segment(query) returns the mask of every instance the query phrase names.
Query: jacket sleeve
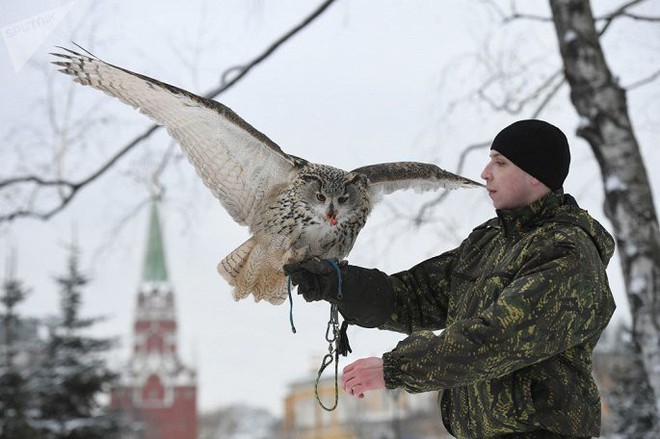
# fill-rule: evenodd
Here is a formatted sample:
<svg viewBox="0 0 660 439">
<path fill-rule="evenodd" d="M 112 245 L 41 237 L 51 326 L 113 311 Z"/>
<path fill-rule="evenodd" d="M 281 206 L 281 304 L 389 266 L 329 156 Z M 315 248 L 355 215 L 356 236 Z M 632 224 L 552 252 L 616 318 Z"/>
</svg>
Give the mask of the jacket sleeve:
<svg viewBox="0 0 660 439">
<path fill-rule="evenodd" d="M 415 331 L 423 329 L 436 330 L 444 328 L 446 325 L 452 267 L 459 250 L 455 249 L 427 260 L 408 270 L 390 276 L 391 287 L 394 297 L 394 307 L 390 320 L 378 328 L 385 329 L 409 334 Z"/>
<path fill-rule="evenodd" d="M 504 376 L 516 370 L 543 360 L 598 336 L 608 322 L 614 310 L 614 303 L 608 286 L 604 267 L 590 238 L 582 230 L 576 229 L 571 236 L 558 232 L 553 235 L 553 239 L 539 240 L 520 271 L 504 289 L 495 303 L 480 314 L 468 319 L 458 320 L 448 326 L 439 336 L 429 331 L 420 331 L 401 341 L 393 351 L 383 355 L 386 386 L 390 388 L 402 387 L 411 392 L 417 392 L 449 388 Z"/>
</svg>

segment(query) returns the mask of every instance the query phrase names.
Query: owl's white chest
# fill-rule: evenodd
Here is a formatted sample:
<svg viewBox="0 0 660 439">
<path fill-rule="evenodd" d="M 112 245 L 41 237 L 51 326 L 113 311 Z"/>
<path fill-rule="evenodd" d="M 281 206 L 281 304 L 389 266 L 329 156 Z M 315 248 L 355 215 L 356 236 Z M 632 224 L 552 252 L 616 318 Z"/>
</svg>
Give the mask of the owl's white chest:
<svg viewBox="0 0 660 439">
<path fill-rule="evenodd" d="M 279 252 L 288 255 L 285 259 L 293 258 L 299 260 L 314 257 L 344 259 L 352 248 L 359 232 L 364 225 L 368 214 L 368 209 L 340 212 L 335 224 L 324 217 L 322 212 L 311 209 L 303 203 L 292 203 L 286 200 L 281 200 L 272 204 L 262 211 L 258 229 L 253 231 L 259 240 L 268 241 L 271 247 L 276 246 Z"/>
<path fill-rule="evenodd" d="M 340 259 L 346 256 L 352 247 L 354 240 L 347 240 L 346 227 L 340 223 L 333 225 L 324 220 L 323 222 L 309 224 L 307 227 L 302 228 L 301 232 L 297 239 L 291 243 L 294 249 L 304 249 L 308 256 L 316 256 L 326 258 L 336 258 Z"/>
</svg>

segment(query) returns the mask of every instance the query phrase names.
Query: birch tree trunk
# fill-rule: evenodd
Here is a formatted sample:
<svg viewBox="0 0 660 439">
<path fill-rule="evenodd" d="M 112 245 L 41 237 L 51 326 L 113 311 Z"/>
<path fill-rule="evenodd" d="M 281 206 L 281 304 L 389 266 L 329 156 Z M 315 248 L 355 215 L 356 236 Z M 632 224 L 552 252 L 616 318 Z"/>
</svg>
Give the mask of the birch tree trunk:
<svg viewBox="0 0 660 439">
<path fill-rule="evenodd" d="M 649 384 L 655 396 L 656 414 L 660 413 L 660 232 L 647 173 L 629 117 L 625 90 L 618 85 L 608 66 L 601 48 L 589 0 L 549 0 L 566 77 L 571 89 L 571 100 L 581 119 L 577 134 L 588 142 L 599 164 L 605 191 L 605 214 L 611 220 L 618 247 L 627 295 L 632 313 L 633 337 L 639 347 Z"/>
</svg>

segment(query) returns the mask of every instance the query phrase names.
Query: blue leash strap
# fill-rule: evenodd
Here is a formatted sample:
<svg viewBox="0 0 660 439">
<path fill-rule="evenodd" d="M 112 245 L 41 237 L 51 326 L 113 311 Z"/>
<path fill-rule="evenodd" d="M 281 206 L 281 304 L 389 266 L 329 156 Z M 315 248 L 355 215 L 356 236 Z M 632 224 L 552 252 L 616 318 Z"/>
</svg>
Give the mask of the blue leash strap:
<svg viewBox="0 0 660 439">
<path fill-rule="evenodd" d="M 293 305 L 292 290 L 292 286 L 291 277 L 287 275 L 288 289 L 288 297 L 290 306 L 289 317 L 291 329 L 294 334 L 297 332 L 295 326 L 293 316 Z"/>
<path fill-rule="evenodd" d="M 341 272 L 338 261 L 335 259 L 328 259 L 324 260 L 324 261 L 329 263 L 334 269 L 337 275 L 338 284 L 337 291 L 337 299 L 341 301 L 343 298 L 343 292 L 342 277 Z"/>
</svg>

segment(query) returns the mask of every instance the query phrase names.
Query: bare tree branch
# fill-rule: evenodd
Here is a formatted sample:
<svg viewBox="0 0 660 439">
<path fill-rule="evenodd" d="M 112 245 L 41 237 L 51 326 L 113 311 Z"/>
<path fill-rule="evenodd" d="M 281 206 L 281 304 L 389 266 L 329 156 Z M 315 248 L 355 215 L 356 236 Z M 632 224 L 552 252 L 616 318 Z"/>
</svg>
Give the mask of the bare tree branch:
<svg viewBox="0 0 660 439">
<path fill-rule="evenodd" d="M 531 115 L 531 118 L 537 118 L 543 110 L 556 95 L 563 85 L 567 83 L 562 71 L 561 76 L 561 80 L 552 88 L 549 91 L 541 101 L 539 105 L 536 109 Z"/>
<path fill-rule="evenodd" d="M 34 211 L 30 208 L 16 210 L 8 214 L 0 216 L 0 223 L 4 222 L 8 222 L 20 217 L 30 217 L 43 220 L 47 220 L 64 209 L 70 203 L 80 190 L 88 185 L 97 179 L 111 168 L 122 157 L 134 147 L 147 138 L 160 127 L 157 125 L 152 125 L 149 129 L 125 146 L 94 172 L 87 177 L 77 182 L 60 179 L 46 179 L 33 175 L 6 179 L 0 182 L 0 189 L 14 185 L 25 183 L 31 183 L 41 186 L 51 186 L 56 187 L 60 191 L 61 197 L 58 204 L 49 210 L 41 212 Z"/>
<path fill-rule="evenodd" d="M 510 11 L 508 12 L 503 11 L 497 3 L 493 1 L 489 0 L 486 0 L 483 2 L 489 5 L 498 13 L 504 24 L 515 20 L 522 19 L 552 23 L 552 18 L 538 15 L 530 14 L 524 14 L 517 12 L 516 4 L 513 0 L 510 4 Z"/>
<path fill-rule="evenodd" d="M 629 91 L 634 89 L 648 84 L 654 81 L 660 77 L 660 70 L 658 70 L 653 73 L 645 78 L 643 78 L 628 85 L 624 87 L 623 88 Z"/>
<path fill-rule="evenodd" d="M 613 22 L 617 19 L 623 17 L 643 21 L 660 21 L 660 17 L 644 17 L 636 14 L 632 14 L 626 10 L 645 2 L 647 0 L 631 0 L 613 11 L 600 17 L 595 17 L 594 22 L 604 21 L 605 23 L 602 28 L 598 32 L 598 36 L 602 36 Z"/>
<path fill-rule="evenodd" d="M 644 16 L 628 13 L 624 13 L 620 15 L 624 16 L 622 17 L 630 18 L 639 21 L 660 22 L 660 17 Z"/>
<path fill-rule="evenodd" d="M 520 13 L 513 11 L 510 16 L 504 17 L 503 22 L 506 23 L 513 20 L 522 19 L 534 21 L 538 21 L 548 23 L 552 23 L 552 19 L 550 17 L 546 17 L 537 15 Z"/>
<path fill-rule="evenodd" d="M 606 22 L 598 33 L 599 37 L 603 35 L 612 22 L 619 18 L 629 18 L 634 20 L 656 22 L 660 21 L 660 17 L 645 16 L 628 12 L 629 9 L 647 1 L 648 0 L 632 0 L 625 3 L 613 11 L 596 18 L 595 19 L 596 22 L 602 21 Z M 504 24 L 517 20 L 528 20 L 549 23 L 553 22 L 552 17 L 521 13 L 517 11 L 516 2 L 512 1 L 510 5 L 510 12 L 503 11 L 497 4 L 491 1 L 486 1 L 500 16 Z"/>
<path fill-rule="evenodd" d="M 444 191 L 432 200 L 425 203 L 420 207 L 418 212 L 413 221 L 415 226 L 419 226 L 425 222 L 427 218 L 428 212 L 444 201 L 450 192 L 448 191 Z M 459 175 L 461 175 L 463 170 L 466 159 L 469 154 L 475 151 L 488 147 L 492 143 L 489 141 L 488 141 L 470 145 L 462 150 L 456 170 L 454 172 Z"/>
<path fill-rule="evenodd" d="M 74 181 L 57 178 L 53 179 L 44 179 L 35 175 L 30 175 L 0 180 L 0 189 L 7 190 L 15 186 L 25 184 L 33 184 L 39 187 L 56 187 L 60 192 L 60 198 L 58 204 L 50 209 L 39 211 L 32 208 L 29 202 L 27 208 L 19 208 L 0 217 L 0 223 L 9 222 L 18 218 L 29 217 L 47 220 L 61 211 L 72 201 L 79 191 L 88 186 L 109 170 L 130 151 L 152 135 L 160 126 L 154 124 L 119 150 L 109 159 L 88 176 L 78 181 Z M 204 97 L 211 99 L 216 97 L 237 83 L 249 72 L 268 58 L 282 45 L 308 26 L 326 10 L 336 0 L 326 0 L 304 19 L 266 48 L 263 52 L 246 64 L 231 68 L 221 75 L 221 82 L 219 86 L 204 94 Z M 232 78 L 228 80 L 228 72 L 236 73 Z"/>
<path fill-rule="evenodd" d="M 486 90 L 492 81 L 499 81 L 499 77 L 494 77 L 490 80 L 484 83 L 482 87 L 477 90 L 478 96 L 492 107 L 495 111 L 505 111 L 511 114 L 520 114 L 530 102 L 538 100 L 540 96 L 544 95 L 542 103 L 533 113 L 538 114 L 565 81 L 562 69 L 559 69 L 549 76 L 535 89 L 534 89 L 525 96 L 519 99 L 515 99 L 508 95 L 504 99 L 502 103 L 497 103 L 486 94 Z M 548 94 L 543 94 L 547 89 L 551 89 Z M 552 83 L 559 80 L 557 84 Z"/>
</svg>

